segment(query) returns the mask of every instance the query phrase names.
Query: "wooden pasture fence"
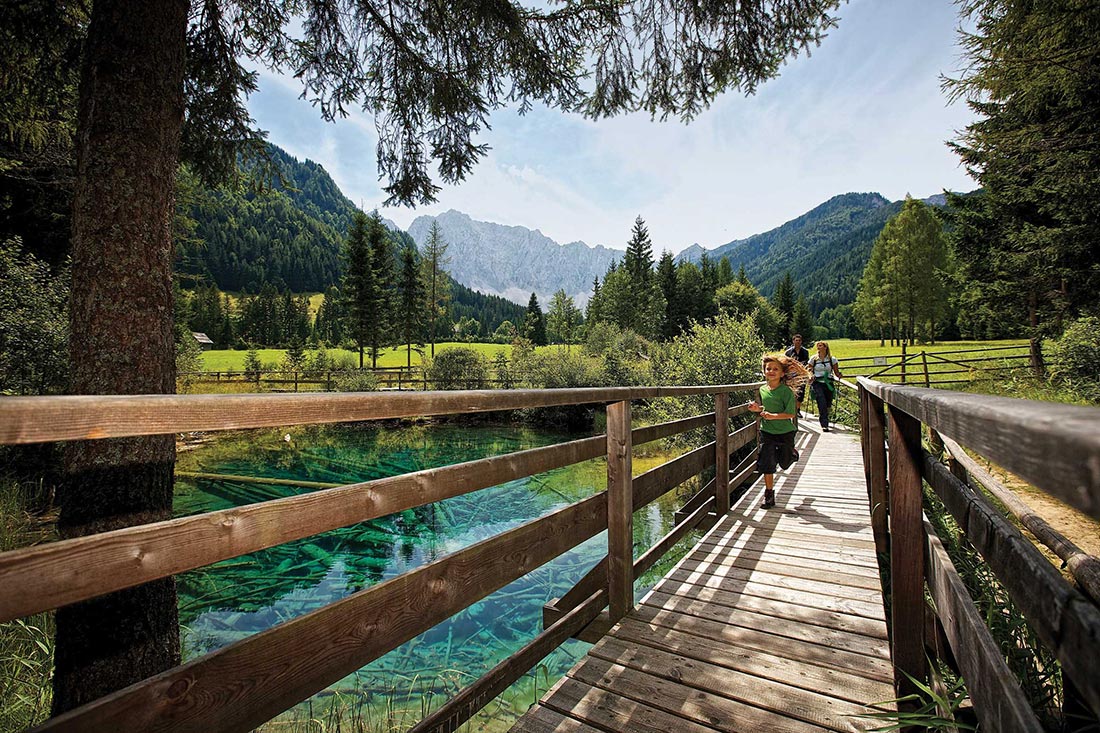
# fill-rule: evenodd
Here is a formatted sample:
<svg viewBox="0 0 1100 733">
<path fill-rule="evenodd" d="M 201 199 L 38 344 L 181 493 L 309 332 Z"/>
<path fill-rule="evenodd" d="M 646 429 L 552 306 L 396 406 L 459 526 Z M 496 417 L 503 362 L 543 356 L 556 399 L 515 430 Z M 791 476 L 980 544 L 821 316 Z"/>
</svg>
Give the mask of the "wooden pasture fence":
<svg viewBox="0 0 1100 733">
<path fill-rule="evenodd" d="M 960 443 L 1044 491 L 1094 517 L 1100 517 L 1100 413 L 1098 409 L 886 384 L 862 377 L 858 379 L 862 448 L 877 547 L 889 551 L 891 572 L 891 645 L 902 693 L 915 690 L 905 674 L 924 679 L 927 653 L 951 663 L 964 678 L 984 731 L 1037 731 L 1042 730 L 1019 685 L 921 508 L 922 481 L 927 483 L 942 501 L 971 545 L 981 556 L 1037 635 L 1059 661 L 1067 690 L 1077 690 L 1085 707 L 1100 715 L 1100 609 L 1072 584 L 966 479 L 966 467 L 958 462 L 950 469 L 921 446 L 922 425 L 947 437 L 954 456 Z M 946 640 L 946 649 L 936 641 L 941 636 Z M 933 602 L 925 603 L 925 587 Z"/>
<path fill-rule="evenodd" d="M 586 460 L 607 456 L 608 489 L 592 496 L 46 721 L 38 730 L 248 731 L 578 544 L 607 529 L 609 554 L 586 587 L 587 596 L 561 604 L 562 615 L 530 643 L 464 690 L 416 729 L 451 732 L 562 642 L 591 624 L 606 604 L 610 623 L 632 607 L 633 580 L 716 507 L 729 507 L 727 475 L 707 484 L 708 496 L 693 499 L 689 515 L 636 562 L 631 555 L 631 514 L 710 466 L 727 467 L 730 454 L 756 440 L 756 421 L 730 435 L 730 419 L 747 412 L 747 401 L 730 406 L 728 397 L 754 391 L 755 383 L 714 386 L 485 391 L 271 395 L 175 395 L 0 398 L 0 444 L 18 444 L 481 412 L 603 402 L 608 408 L 608 434 L 399 476 L 317 490 L 304 494 L 0 553 L 0 622 L 18 618 L 313 535 Z M 716 439 L 637 477 L 631 477 L 632 446 L 712 425 Z M 639 428 L 631 428 L 632 400 L 692 396 L 714 396 L 714 412 Z"/>
<path fill-rule="evenodd" d="M 994 379 L 1007 373 L 1024 371 L 1042 375 L 1043 366 L 1040 348 L 1037 341 L 1023 344 L 943 351 L 920 349 L 911 350 L 902 344 L 900 353 L 876 356 L 841 358 L 841 367 L 848 378 L 863 376 L 887 383 L 914 384 L 926 387 L 941 385 L 954 385 L 980 380 Z"/>
</svg>

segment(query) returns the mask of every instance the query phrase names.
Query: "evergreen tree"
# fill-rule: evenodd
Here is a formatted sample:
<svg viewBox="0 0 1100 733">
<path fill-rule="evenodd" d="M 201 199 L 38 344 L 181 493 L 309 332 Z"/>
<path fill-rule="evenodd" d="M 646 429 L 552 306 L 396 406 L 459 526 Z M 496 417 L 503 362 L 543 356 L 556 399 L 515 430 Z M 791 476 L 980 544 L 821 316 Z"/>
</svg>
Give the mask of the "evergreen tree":
<svg viewBox="0 0 1100 733">
<path fill-rule="evenodd" d="M 599 278 L 597 276 L 593 281 L 593 285 L 592 294 L 586 308 L 585 321 L 586 327 L 604 321 L 602 290 Z"/>
<path fill-rule="evenodd" d="M 528 339 L 537 346 L 542 345 L 547 345 L 547 339 L 546 324 L 544 316 L 535 293 L 532 293 L 527 308 L 524 323 L 524 337 Z"/>
<path fill-rule="evenodd" d="M 345 300 L 344 309 L 347 319 L 346 332 L 355 342 L 359 355 L 359 369 L 364 367 L 364 350 L 370 341 L 370 321 L 372 314 L 372 301 L 374 290 L 374 277 L 370 245 L 368 238 L 369 221 L 367 216 L 362 212 L 357 211 L 353 218 L 344 253 L 345 273 L 341 291 Z"/>
<path fill-rule="evenodd" d="M 433 221 L 424 248 L 422 260 L 422 267 L 428 326 L 428 336 L 431 346 L 431 355 L 434 359 L 437 336 L 437 323 L 447 312 L 447 304 L 450 298 L 450 288 L 448 287 L 446 266 L 449 262 L 446 253 L 448 245 L 440 233 L 437 222 Z"/>
<path fill-rule="evenodd" d="M 680 331 L 679 319 L 676 310 L 678 299 L 676 287 L 677 283 L 677 275 L 673 257 L 669 250 L 664 250 L 658 264 L 657 271 L 657 281 L 665 302 L 665 309 L 660 331 L 661 336 L 665 339 L 670 339 L 677 335 Z"/>
<path fill-rule="evenodd" d="M 814 333 L 815 327 L 812 319 L 807 301 L 804 295 L 800 294 L 798 297 L 793 310 L 791 326 L 791 331 L 792 335 L 797 333 L 802 335 L 804 343 L 808 344 L 813 342 L 815 337 Z"/>
<path fill-rule="evenodd" d="M 642 288 L 647 287 L 653 280 L 653 264 L 652 243 L 643 219 L 638 215 L 634 224 L 623 261 L 623 267 L 631 280 L 637 287 Z"/>
<path fill-rule="evenodd" d="M 371 354 L 372 368 L 377 368 L 377 360 L 382 349 L 392 344 L 392 325 L 395 319 L 395 295 L 396 283 L 395 260 L 391 245 L 391 239 L 376 210 L 368 217 L 367 230 L 367 238 L 370 249 L 370 265 L 372 272 L 372 286 L 369 294 L 368 329 L 367 335 Z"/>
<path fill-rule="evenodd" d="M 967 59 L 963 76 L 946 84 L 955 98 L 965 98 L 978 117 L 953 145 L 970 173 L 982 186 L 980 195 L 949 198 L 951 204 L 962 209 L 953 229 L 954 242 L 964 274 L 963 313 L 977 314 L 991 331 L 999 320 L 1009 322 L 999 328 L 1010 332 L 1023 326 L 1033 336 L 1059 332 L 1065 320 L 1094 305 L 1100 284 L 1100 259 L 1096 255 L 1100 232 L 1100 6 L 1094 3 L 1020 2 L 1013 0 L 968 0 L 961 5 L 964 16 L 974 23 L 974 31 L 961 35 Z"/>
<path fill-rule="evenodd" d="M 727 256 L 722 256 L 718 262 L 717 271 L 717 278 L 716 289 L 723 287 L 733 282 L 734 278 L 731 264 Z"/>
<path fill-rule="evenodd" d="M 314 335 L 316 340 L 331 345 L 339 346 L 345 340 L 345 322 L 347 318 L 345 306 L 345 298 L 337 287 L 331 286 L 325 292 L 314 322 Z"/>
<path fill-rule="evenodd" d="M 739 266 L 739 271 L 737 277 L 737 281 L 743 284 L 752 285 L 746 273 L 744 265 L 743 264 Z"/>
<path fill-rule="evenodd" d="M 423 307 L 424 295 L 417 252 L 414 246 L 408 243 L 401 250 L 401 270 L 398 282 L 398 311 L 400 332 L 407 351 L 407 366 L 411 368 L 411 353 L 414 342 L 419 347 L 423 347 L 424 319 Z"/>
<path fill-rule="evenodd" d="M 781 318 L 781 326 L 784 340 L 789 340 L 795 300 L 795 290 L 790 272 L 786 271 L 778 285 L 772 299 L 772 304 L 779 313 Z"/>
</svg>

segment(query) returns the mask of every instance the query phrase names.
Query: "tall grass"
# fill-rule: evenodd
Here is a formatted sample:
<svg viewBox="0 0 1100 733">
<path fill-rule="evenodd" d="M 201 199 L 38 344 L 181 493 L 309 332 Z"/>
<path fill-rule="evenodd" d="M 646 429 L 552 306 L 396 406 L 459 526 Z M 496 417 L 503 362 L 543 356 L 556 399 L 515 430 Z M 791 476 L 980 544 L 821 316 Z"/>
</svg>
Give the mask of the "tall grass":
<svg viewBox="0 0 1100 733">
<path fill-rule="evenodd" d="M 0 731 L 25 730 L 48 717 L 51 703 L 51 681 L 53 665 L 54 615 L 51 611 L 0 624 Z M 34 493 L 12 479 L 0 479 L 0 551 L 15 549 L 39 541 L 46 533 L 40 521 L 26 510 Z"/>
</svg>

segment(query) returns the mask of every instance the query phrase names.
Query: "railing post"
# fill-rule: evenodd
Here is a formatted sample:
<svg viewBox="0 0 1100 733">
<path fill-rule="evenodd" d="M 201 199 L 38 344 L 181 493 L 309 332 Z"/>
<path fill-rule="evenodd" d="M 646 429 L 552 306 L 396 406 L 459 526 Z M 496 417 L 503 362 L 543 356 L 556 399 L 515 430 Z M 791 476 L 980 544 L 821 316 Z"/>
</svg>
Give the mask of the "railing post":
<svg viewBox="0 0 1100 733">
<path fill-rule="evenodd" d="M 1042 378 L 1045 372 L 1045 368 L 1039 339 L 1033 338 L 1029 340 L 1029 360 L 1036 377 Z"/>
<path fill-rule="evenodd" d="M 921 354 L 923 368 L 925 388 L 930 388 L 930 382 L 928 365 L 926 352 L 922 349 Z"/>
<path fill-rule="evenodd" d="M 867 399 L 866 410 L 868 451 L 870 484 L 871 519 L 877 552 L 884 553 L 889 551 L 890 541 L 888 515 L 889 501 L 887 482 L 887 465 L 885 435 L 885 422 L 883 401 L 869 391 L 865 391 Z"/>
<path fill-rule="evenodd" d="M 890 455 L 889 460 L 891 540 L 890 544 L 891 624 L 891 639 L 896 676 L 896 688 L 900 697 L 919 691 L 909 677 L 924 682 L 927 672 L 923 637 L 924 619 L 924 534 L 922 518 L 921 429 L 919 420 L 892 406 L 889 410 Z"/>
<path fill-rule="evenodd" d="M 869 502 L 872 498 L 872 489 L 870 451 L 868 415 L 869 407 L 869 394 L 862 384 L 857 384 L 858 419 L 860 430 L 861 453 L 865 477 L 865 481 Z M 872 515 L 875 504 L 871 503 Z"/>
<path fill-rule="evenodd" d="M 903 340 L 901 346 L 901 360 L 900 364 L 901 374 L 901 383 L 906 384 L 907 351 L 906 344 Z"/>
<path fill-rule="evenodd" d="M 716 513 L 719 518 L 728 513 L 730 506 L 729 473 L 729 421 L 728 417 L 729 397 L 728 393 L 717 393 L 715 397 L 715 433 L 716 437 L 715 448 L 715 484 Z"/>
<path fill-rule="evenodd" d="M 631 407 L 629 400 L 609 404 L 607 408 L 607 429 L 608 563 L 609 614 L 612 625 L 621 619 L 633 606 L 633 530 Z"/>
</svg>

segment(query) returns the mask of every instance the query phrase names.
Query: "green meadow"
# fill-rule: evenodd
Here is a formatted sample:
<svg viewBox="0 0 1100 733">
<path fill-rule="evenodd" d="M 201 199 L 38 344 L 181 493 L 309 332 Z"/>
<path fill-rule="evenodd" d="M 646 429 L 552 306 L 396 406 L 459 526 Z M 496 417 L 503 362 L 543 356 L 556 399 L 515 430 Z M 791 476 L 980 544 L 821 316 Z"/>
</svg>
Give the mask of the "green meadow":
<svg viewBox="0 0 1100 733">
<path fill-rule="evenodd" d="M 202 366 L 205 371 L 243 371 L 246 352 L 234 350 L 213 350 L 202 353 Z M 484 343 L 447 343 L 436 343 L 436 352 L 450 348 L 463 347 L 474 349 L 491 359 L 502 351 L 510 355 L 511 346 L 506 344 Z M 382 351 L 378 360 L 378 367 L 398 367 L 407 365 L 407 356 L 405 347 L 389 348 Z M 266 368 L 278 368 L 287 354 L 285 349 L 258 349 L 257 355 Z M 356 367 L 358 363 L 358 351 L 332 348 L 327 350 L 330 357 L 343 361 L 350 360 Z M 419 366 L 422 359 L 415 349 L 411 354 L 412 366 Z M 364 364 L 370 366 L 370 352 L 364 352 Z M 431 352 L 429 346 L 425 351 L 425 355 Z"/>
</svg>

